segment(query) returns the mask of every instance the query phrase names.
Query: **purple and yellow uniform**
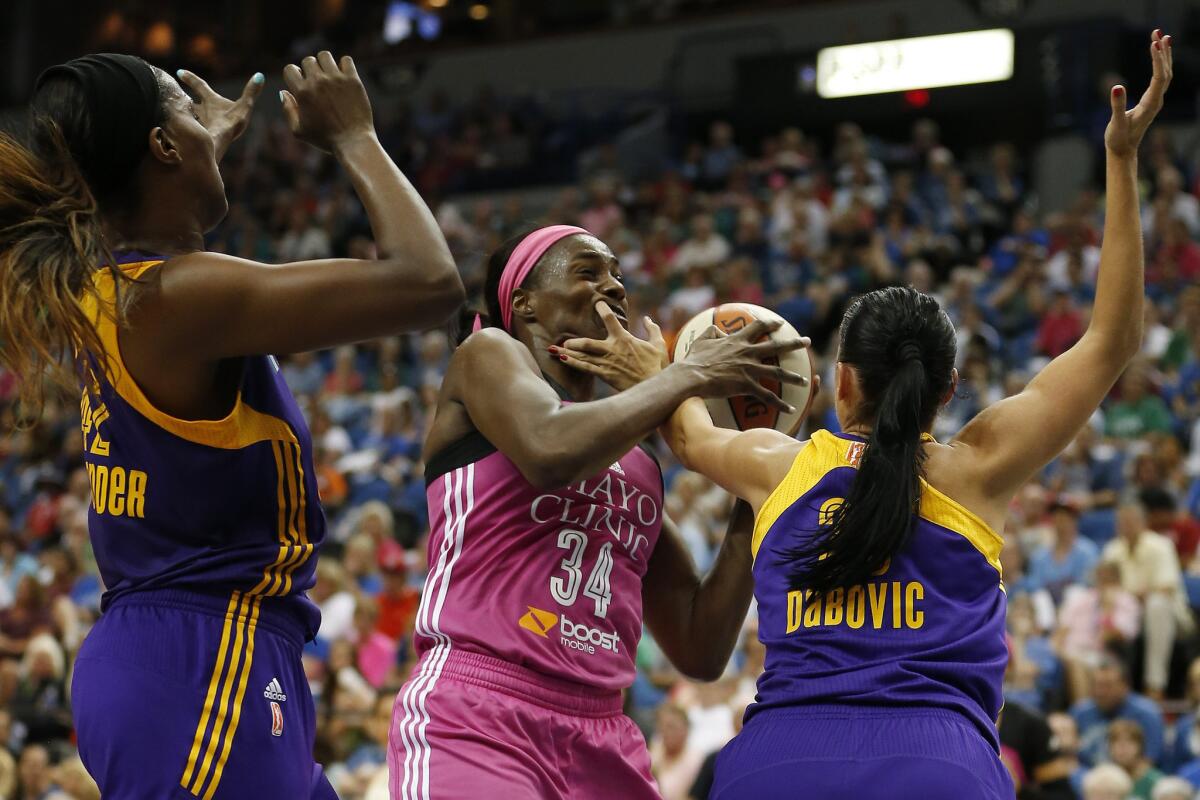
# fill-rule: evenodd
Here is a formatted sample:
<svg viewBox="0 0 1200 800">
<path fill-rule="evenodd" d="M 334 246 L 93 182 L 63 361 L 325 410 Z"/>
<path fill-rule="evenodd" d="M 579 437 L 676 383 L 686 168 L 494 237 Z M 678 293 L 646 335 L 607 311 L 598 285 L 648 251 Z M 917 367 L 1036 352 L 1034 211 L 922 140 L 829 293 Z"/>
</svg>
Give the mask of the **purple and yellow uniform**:
<svg viewBox="0 0 1200 800">
<path fill-rule="evenodd" d="M 96 276 L 97 295 L 84 301 L 108 356 L 97 387 L 83 390 L 81 406 L 86 466 L 92 485 L 89 531 L 105 590 L 101 618 L 80 648 L 71 692 L 81 756 L 107 797 L 245 798 L 334 796 L 312 756 L 315 712 L 301 664 L 301 647 L 319 628 L 320 613 L 304 593 L 314 582 L 315 554 L 326 532 L 312 467 L 311 440 L 302 416 L 271 356 L 245 356 L 237 399 L 231 412 L 221 420 L 184 421 L 155 408 L 123 364 L 112 309 L 117 290 L 112 274 L 101 270 Z M 117 263 L 128 278 L 144 278 L 164 260 L 148 254 L 121 253 Z"/>
<path fill-rule="evenodd" d="M 821 431 L 816 432 L 758 513 L 752 546 L 760 639 L 766 647 L 765 669 L 743 730 L 719 756 L 713 798 L 773 797 L 842 798 L 1012 798 L 1013 788 L 998 756 L 997 718 L 1002 704 L 1001 683 L 1007 659 L 1004 632 L 1006 602 L 999 560 L 1002 539 L 976 515 L 923 481 L 918 520 L 903 549 L 863 584 L 834 589 L 823 596 L 792 586 L 788 576 L 794 565 L 785 554 L 809 543 L 849 492 L 865 444 L 861 438 Z"/>
</svg>

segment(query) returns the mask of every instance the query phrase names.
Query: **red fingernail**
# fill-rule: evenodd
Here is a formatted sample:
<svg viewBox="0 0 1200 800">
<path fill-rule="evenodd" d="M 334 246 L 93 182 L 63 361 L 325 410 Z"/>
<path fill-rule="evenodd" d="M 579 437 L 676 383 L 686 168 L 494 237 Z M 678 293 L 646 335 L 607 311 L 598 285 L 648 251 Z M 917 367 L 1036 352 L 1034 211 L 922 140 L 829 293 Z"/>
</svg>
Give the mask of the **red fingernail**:
<svg viewBox="0 0 1200 800">
<path fill-rule="evenodd" d="M 1155 41 L 1154 44 L 1154 48 L 1157 50 L 1162 50 L 1161 41 Z"/>
<path fill-rule="evenodd" d="M 1113 87 L 1112 92 L 1114 96 L 1120 95 L 1122 91 L 1122 88 L 1118 86 L 1118 87 Z"/>
<path fill-rule="evenodd" d="M 558 357 L 561 361 L 566 362 L 569 358 L 565 355 L 560 354 Z"/>
<path fill-rule="evenodd" d="M 558 348 L 557 347 L 552 345 L 547 348 L 548 351 L 553 354 L 557 354 L 558 350 Z"/>
</svg>

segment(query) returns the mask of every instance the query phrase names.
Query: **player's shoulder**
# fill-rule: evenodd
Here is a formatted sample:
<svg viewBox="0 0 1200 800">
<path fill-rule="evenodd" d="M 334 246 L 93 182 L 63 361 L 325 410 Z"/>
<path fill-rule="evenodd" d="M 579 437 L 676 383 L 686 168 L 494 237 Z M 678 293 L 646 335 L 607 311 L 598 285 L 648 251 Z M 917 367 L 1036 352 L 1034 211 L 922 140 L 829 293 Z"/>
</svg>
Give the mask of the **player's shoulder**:
<svg viewBox="0 0 1200 800">
<path fill-rule="evenodd" d="M 474 332 L 463 341 L 455 351 L 452 361 L 470 365 L 478 365 L 482 363 L 493 363 L 498 359 L 505 361 L 515 359 L 523 363 L 527 361 L 532 362 L 532 356 L 521 342 L 499 328 L 487 327 Z"/>
</svg>

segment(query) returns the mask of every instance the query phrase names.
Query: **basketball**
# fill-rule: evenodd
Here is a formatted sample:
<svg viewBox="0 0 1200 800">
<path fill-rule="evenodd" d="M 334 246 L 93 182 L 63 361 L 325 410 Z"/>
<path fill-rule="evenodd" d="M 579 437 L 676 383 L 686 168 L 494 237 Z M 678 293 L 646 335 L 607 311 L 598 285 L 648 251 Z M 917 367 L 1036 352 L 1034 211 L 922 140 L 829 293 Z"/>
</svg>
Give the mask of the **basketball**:
<svg viewBox="0 0 1200 800">
<path fill-rule="evenodd" d="M 767 361 L 809 378 L 808 385 L 786 384 L 772 378 L 763 378 L 761 384 L 798 410 L 789 413 L 770 407 L 757 397 L 746 395 L 724 398 L 707 399 L 706 404 L 716 426 L 741 430 L 769 427 L 792 435 L 808 413 L 812 400 L 813 366 L 808 349 L 799 349 Z M 764 307 L 746 303 L 725 303 L 696 314 L 681 330 L 674 346 L 673 360 L 684 358 L 697 338 L 713 325 L 726 334 L 736 333 L 757 318 L 766 321 L 777 320 L 783 324 L 769 336 L 775 341 L 785 341 L 799 338 L 798 331 L 774 312 Z"/>
</svg>

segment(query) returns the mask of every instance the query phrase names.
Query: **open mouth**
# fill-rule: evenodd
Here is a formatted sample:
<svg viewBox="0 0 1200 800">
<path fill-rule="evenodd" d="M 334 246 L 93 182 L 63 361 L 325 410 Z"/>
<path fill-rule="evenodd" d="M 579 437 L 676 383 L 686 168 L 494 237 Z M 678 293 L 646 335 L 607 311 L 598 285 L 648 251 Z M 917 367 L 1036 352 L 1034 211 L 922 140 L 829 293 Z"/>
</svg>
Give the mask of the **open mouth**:
<svg viewBox="0 0 1200 800">
<path fill-rule="evenodd" d="M 617 306 L 609 304 L 609 306 L 624 328 L 628 329 L 628 318 L 624 310 Z"/>
</svg>

